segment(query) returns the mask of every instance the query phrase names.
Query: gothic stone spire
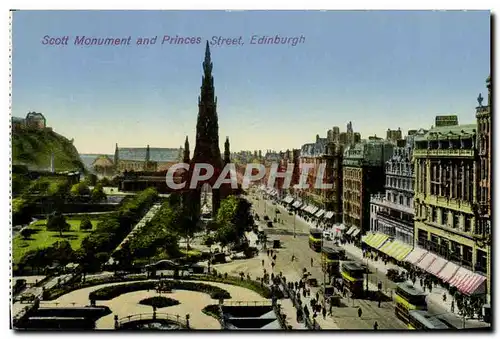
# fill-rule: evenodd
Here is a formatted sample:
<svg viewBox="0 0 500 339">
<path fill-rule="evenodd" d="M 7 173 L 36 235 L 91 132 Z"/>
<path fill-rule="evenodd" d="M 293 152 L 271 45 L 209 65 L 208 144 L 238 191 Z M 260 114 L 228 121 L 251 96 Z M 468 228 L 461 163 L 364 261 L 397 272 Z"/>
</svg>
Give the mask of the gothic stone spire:
<svg viewBox="0 0 500 339">
<path fill-rule="evenodd" d="M 190 161 L 190 153 L 188 137 L 186 136 L 184 148 L 183 163 L 189 163 Z"/>
<path fill-rule="evenodd" d="M 226 164 L 230 163 L 230 148 L 229 137 L 226 137 L 225 145 L 224 150 L 224 163 Z"/>
</svg>

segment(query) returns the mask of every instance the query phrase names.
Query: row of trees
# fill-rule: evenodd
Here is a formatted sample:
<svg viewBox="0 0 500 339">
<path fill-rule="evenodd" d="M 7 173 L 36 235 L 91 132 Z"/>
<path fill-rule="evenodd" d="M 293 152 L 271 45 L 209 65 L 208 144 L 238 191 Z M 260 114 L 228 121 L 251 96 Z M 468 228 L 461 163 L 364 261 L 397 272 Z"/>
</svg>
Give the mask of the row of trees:
<svg viewBox="0 0 500 339">
<path fill-rule="evenodd" d="M 222 201 L 215 220 L 215 225 L 211 225 L 210 227 L 215 230 L 214 234 L 206 237 L 205 243 L 209 245 L 216 243 L 220 244 L 223 248 L 231 244 L 239 245 L 244 236 L 245 231 L 250 230 L 254 222 L 251 212 L 251 204 L 245 199 L 241 197 L 232 195 Z"/>
<path fill-rule="evenodd" d="M 98 270 L 104 262 L 108 260 L 111 253 L 122 240 L 131 230 L 133 226 L 137 223 L 158 198 L 158 194 L 155 189 L 150 188 L 134 196 L 128 197 L 124 199 L 122 204 L 116 212 L 102 217 L 91 234 L 82 241 L 80 248 L 74 251 L 74 256 L 70 259 L 79 263 L 85 272 L 89 272 Z M 22 269 L 27 266 L 36 267 L 43 267 L 51 265 L 55 261 L 61 263 L 57 256 L 47 255 L 48 251 L 52 251 L 46 248 L 29 251 L 21 260 L 18 268 Z M 63 215 L 54 212 L 49 218 L 47 229 L 60 230 L 61 234 L 67 222 Z M 92 229 L 92 223 L 86 217 L 81 222 L 80 229 Z"/>
</svg>

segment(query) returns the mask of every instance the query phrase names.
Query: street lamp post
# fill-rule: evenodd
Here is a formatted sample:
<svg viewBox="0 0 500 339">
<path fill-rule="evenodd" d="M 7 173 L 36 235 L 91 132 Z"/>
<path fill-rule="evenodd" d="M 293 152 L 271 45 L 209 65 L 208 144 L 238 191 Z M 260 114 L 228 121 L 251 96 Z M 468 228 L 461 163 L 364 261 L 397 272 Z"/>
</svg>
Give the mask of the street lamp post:
<svg viewBox="0 0 500 339">
<path fill-rule="evenodd" d="M 296 238 L 296 216 L 297 210 L 298 209 L 294 208 L 294 215 L 293 230 L 293 237 Z"/>
</svg>

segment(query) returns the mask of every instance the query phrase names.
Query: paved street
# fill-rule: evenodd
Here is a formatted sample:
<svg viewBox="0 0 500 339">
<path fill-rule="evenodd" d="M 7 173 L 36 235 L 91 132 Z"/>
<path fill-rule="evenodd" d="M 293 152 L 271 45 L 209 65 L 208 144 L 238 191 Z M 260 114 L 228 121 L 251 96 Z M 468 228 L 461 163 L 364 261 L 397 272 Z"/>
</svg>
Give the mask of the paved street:
<svg viewBox="0 0 500 339">
<path fill-rule="evenodd" d="M 283 207 L 275 205 L 270 201 L 266 201 L 257 193 L 258 200 L 251 194 L 249 198 L 253 205 L 253 209 L 261 216 L 268 215 L 271 220 L 276 216 L 284 223 L 275 223 L 272 229 L 261 223 L 261 227 L 266 231 L 269 240 L 278 239 L 282 241 L 282 247 L 278 252 L 277 264 L 274 271 L 278 272 L 282 271 L 287 279 L 298 280 L 302 274 L 302 270 L 305 266 L 319 282 L 323 282 L 323 275 L 320 268 L 320 255 L 309 249 L 308 240 L 308 233 L 311 226 L 301 218 L 290 215 Z M 393 302 L 382 303 L 381 308 L 377 307 L 376 302 L 365 300 L 354 300 L 354 309 L 352 300 L 344 300 L 349 307 L 337 308 L 334 313 L 334 320 L 340 328 L 372 328 L 374 320 L 378 322 L 380 329 L 389 328 L 401 328 L 402 323 L 394 314 L 394 306 Z M 368 264 L 372 273 L 369 277 L 369 288 L 375 290 L 378 282 L 382 282 L 382 289 L 388 297 L 392 297 L 396 284 L 385 277 L 387 269 L 398 267 L 390 264 L 385 265 L 380 261 L 363 261 L 361 250 L 353 245 L 345 245 L 346 253 L 349 259 Z M 431 313 L 439 314 L 452 324 L 458 328 L 463 328 L 463 319 L 449 312 L 449 308 L 440 301 L 442 291 L 428 295 L 428 308 Z M 467 320 L 464 326 L 469 327 L 486 326 L 487 324 L 474 320 Z M 357 305 L 363 309 L 363 316 L 370 319 L 356 319 Z M 299 258 L 294 262 L 289 262 L 292 255 Z M 310 267 L 311 257 L 314 262 L 314 267 Z M 318 316 L 318 322 L 324 327 L 321 320 Z M 276 208 L 281 212 L 276 214 Z M 255 265 L 247 265 L 251 268 Z M 295 232 L 296 237 L 292 236 Z"/>
</svg>

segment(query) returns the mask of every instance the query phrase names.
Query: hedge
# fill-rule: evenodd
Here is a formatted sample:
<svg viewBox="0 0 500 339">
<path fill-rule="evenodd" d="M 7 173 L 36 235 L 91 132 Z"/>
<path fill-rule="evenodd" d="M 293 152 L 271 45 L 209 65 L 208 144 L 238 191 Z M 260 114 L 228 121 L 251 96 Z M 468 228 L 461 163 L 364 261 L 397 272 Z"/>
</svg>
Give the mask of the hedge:
<svg viewBox="0 0 500 339">
<path fill-rule="evenodd" d="M 140 282 L 108 286 L 89 293 L 89 300 L 110 300 L 126 293 L 143 290 L 155 290 L 159 282 L 155 281 L 145 281 Z M 172 280 L 164 280 L 162 282 L 166 288 L 181 290 L 187 290 L 200 292 L 209 294 L 212 299 L 230 299 L 231 295 L 226 291 L 218 287 L 206 284 Z"/>
<path fill-rule="evenodd" d="M 162 308 L 172 306 L 179 305 L 180 303 L 178 300 L 166 297 L 160 296 L 154 296 L 156 297 L 152 297 L 144 299 L 139 302 L 139 304 L 158 308 Z"/>
<path fill-rule="evenodd" d="M 193 275 L 186 278 L 186 279 L 193 280 L 207 281 L 223 283 L 242 287 L 253 291 L 265 298 L 268 299 L 272 297 L 271 289 L 264 285 L 263 286 L 258 282 L 253 280 L 249 280 L 245 279 L 241 280 L 241 278 L 232 276 L 228 276 L 227 278 L 210 275 Z"/>
</svg>

